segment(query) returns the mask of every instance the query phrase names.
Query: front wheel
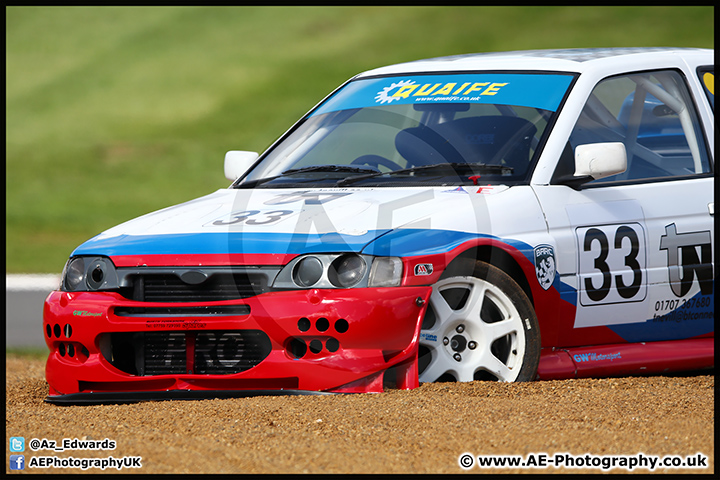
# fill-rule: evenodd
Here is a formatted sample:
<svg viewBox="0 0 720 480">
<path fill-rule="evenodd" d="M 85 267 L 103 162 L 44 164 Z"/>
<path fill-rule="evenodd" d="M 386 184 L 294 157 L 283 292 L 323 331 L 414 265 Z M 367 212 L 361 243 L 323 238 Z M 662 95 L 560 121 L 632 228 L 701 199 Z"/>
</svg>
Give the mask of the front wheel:
<svg viewBox="0 0 720 480">
<path fill-rule="evenodd" d="M 540 355 L 540 335 L 537 318 L 531 303 L 522 288 L 508 275 L 501 270 L 484 262 L 478 261 L 472 276 L 453 276 L 439 280 L 433 287 L 427 312 L 422 325 L 419 356 L 419 382 L 488 380 L 507 381 L 530 381 L 535 379 Z"/>
</svg>

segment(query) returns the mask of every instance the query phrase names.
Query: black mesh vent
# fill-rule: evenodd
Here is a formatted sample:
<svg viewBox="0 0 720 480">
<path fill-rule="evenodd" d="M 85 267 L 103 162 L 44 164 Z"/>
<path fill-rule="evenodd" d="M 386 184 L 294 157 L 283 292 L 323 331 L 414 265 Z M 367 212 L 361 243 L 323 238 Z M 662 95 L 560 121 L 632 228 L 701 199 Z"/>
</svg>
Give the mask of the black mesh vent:
<svg viewBox="0 0 720 480">
<path fill-rule="evenodd" d="M 267 290 L 267 280 L 265 275 L 218 273 L 210 276 L 205 282 L 198 284 L 187 284 L 177 276 L 173 274 L 148 274 L 134 277 L 133 299 L 148 302 L 196 302 L 229 300 L 247 298 L 263 293 Z"/>
<path fill-rule="evenodd" d="M 196 373 L 213 374 L 225 374 L 242 372 L 258 364 L 270 353 L 270 343 L 265 334 L 259 331 L 243 331 L 241 332 L 198 332 L 195 347 L 195 363 Z"/>
<path fill-rule="evenodd" d="M 104 336 L 100 342 L 104 357 L 114 366 L 125 373 L 142 376 L 185 374 L 205 374 L 224 375 L 238 373 L 249 369 L 257 365 L 268 356 L 271 350 L 271 341 L 264 332 L 257 330 L 242 330 L 240 331 L 211 331 L 133 332 L 114 333 Z"/>
<path fill-rule="evenodd" d="M 144 375 L 179 374 L 186 373 L 186 336 L 184 332 L 158 332 L 156 333 L 145 333 L 144 338 Z"/>
</svg>

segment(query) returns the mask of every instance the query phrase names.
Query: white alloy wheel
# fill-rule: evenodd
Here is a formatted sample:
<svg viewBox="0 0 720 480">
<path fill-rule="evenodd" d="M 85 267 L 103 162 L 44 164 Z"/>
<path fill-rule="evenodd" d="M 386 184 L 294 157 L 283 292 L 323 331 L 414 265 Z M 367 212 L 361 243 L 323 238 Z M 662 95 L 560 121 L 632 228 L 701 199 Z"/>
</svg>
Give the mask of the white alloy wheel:
<svg viewBox="0 0 720 480">
<path fill-rule="evenodd" d="M 525 294 L 511 278 L 495 267 L 478 262 L 482 269 L 489 272 L 490 280 L 469 276 L 461 276 L 442 279 L 433 286 L 430 303 L 421 334 L 420 343 L 419 382 L 454 381 L 466 382 L 481 379 L 508 381 L 525 381 L 534 379 L 539 358 L 539 333 L 533 309 Z"/>
</svg>

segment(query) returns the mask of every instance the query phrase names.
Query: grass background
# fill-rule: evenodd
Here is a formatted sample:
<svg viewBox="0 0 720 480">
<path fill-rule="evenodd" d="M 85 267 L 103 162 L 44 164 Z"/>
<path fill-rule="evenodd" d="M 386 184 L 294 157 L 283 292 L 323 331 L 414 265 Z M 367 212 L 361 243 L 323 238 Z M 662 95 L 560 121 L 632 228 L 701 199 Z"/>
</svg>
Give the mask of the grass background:
<svg viewBox="0 0 720 480">
<path fill-rule="evenodd" d="M 575 47 L 668 46 L 714 48 L 714 7 L 6 7 L 6 273 L 59 273 L 71 250 L 88 238 L 125 220 L 226 187 L 222 166 L 224 152 L 231 149 L 262 151 L 330 91 L 355 73 L 387 64 L 445 55 L 502 50 Z"/>
</svg>

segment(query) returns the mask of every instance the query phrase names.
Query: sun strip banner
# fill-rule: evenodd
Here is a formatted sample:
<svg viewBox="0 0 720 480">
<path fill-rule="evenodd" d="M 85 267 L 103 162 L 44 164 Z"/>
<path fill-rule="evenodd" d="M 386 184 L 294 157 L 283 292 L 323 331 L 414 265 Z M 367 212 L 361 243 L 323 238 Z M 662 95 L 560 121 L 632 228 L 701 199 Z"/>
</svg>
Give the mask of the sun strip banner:
<svg viewBox="0 0 720 480">
<path fill-rule="evenodd" d="M 335 111 L 376 106 L 433 103 L 482 103 L 521 106 L 553 111 L 557 110 L 573 78 L 571 74 L 521 74 L 490 73 L 486 74 L 468 74 L 422 75 L 361 79 L 349 83 L 320 106 L 312 115 L 319 115 Z"/>
</svg>

